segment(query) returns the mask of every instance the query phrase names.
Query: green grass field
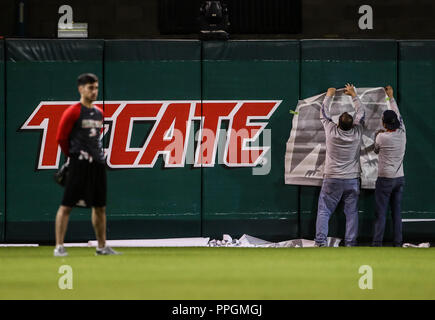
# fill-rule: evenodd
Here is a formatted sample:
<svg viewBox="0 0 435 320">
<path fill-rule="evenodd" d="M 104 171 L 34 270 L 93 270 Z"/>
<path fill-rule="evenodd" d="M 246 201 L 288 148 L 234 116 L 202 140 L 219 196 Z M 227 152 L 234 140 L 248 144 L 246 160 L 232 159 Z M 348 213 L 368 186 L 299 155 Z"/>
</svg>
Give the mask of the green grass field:
<svg viewBox="0 0 435 320">
<path fill-rule="evenodd" d="M 259 248 L 122 248 L 123 256 L 95 256 L 93 248 L 68 248 L 69 258 L 56 258 L 52 256 L 53 247 L 33 248 L 0 248 L 0 299 L 216 299 L 424 299 L 435 299 L 435 249 L 389 248 Z M 60 265 L 71 265 L 73 272 L 73 290 L 60 290 L 57 283 L 62 275 L 58 272 Z M 361 275 L 358 271 L 361 265 L 370 265 L 373 271 L 373 289 L 361 290 L 358 285 Z"/>
</svg>

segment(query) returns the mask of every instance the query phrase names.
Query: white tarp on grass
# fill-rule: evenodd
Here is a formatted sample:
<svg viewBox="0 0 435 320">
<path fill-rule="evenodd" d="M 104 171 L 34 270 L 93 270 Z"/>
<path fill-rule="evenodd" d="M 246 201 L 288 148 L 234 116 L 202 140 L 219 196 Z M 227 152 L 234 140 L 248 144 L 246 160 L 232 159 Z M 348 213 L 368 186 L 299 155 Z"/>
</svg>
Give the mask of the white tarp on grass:
<svg viewBox="0 0 435 320">
<path fill-rule="evenodd" d="M 248 235 L 244 234 L 240 239 L 233 239 L 228 235 L 223 235 L 223 240 L 211 240 L 208 246 L 215 247 L 261 247 L 265 248 L 267 247 L 271 248 L 308 247 L 314 247 L 315 242 L 313 240 L 301 239 L 295 239 L 278 242 L 271 242 L 258 238 Z M 328 237 L 327 244 L 328 247 L 338 247 L 342 239 L 336 238 Z"/>
<path fill-rule="evenodd" d="M 108 240 L 106 245 L 113 247 L 272 247 L 276 248 L 283 247 L 314 247 L 314 240 L 296 239 L 278 242 L 271 242 L 245 234 L 239 239 L 232 239 L 231 236 L 224 234 L 222 240 L 219 240 L 207 238 L 182 238 L 160 239 L 147 239 L 125 240 Z M 97 247 L 97 241 L 90 241 L 86 243 L 65 243 L 65 247 Z M 342 239 L 335 238 L 328 238 L 328 242 L 327 246 L 333 247 L 337 247 Z"/>
</svg>

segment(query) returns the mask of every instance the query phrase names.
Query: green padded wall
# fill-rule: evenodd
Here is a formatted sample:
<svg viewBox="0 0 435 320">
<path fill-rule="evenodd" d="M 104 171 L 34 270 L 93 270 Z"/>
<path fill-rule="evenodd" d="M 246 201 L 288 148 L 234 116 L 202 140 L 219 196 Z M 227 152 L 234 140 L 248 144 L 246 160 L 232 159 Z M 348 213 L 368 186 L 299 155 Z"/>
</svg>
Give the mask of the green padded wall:
<svg viewBox="0 0 435 320">
<path fill-rule="evenodd" d="M 204 101 L 211 100 L 283 100 L 267 122 L 267 129 L 271 129 L 271 163 L 270 172 L 266 175 L 253 175 L 253 168 L 230 168 L 223 164 L 203 168 L 203 188 L 202 192 L 203 210 L 203 235 L 220 238 L 224 232 L 236 236 L 248 234 L 269 239 L 289 239 L 297 237 L 297 187 L 285 185 L 283 176 L 285 147 L 290 131 L 292 118 L 288 111 L 297 104 L 299 88 L 299 43 L 295 41 L 230 41 L 226 42 L 203 42 L 203 58 L 202 81 Z"/>
<path fill-rule="evenodd" d="M 6 152 L 7 166 L 6 187 L 7 207 L 6 240 L 10 242 L 17 241 L 54 241 L 54 223 L 55 215 L 63 194 L 63 189 L 54 183 L 53 176 L 54 170 L 36 170 L 38 159 L 38 154 L 43 135 L 43 130 L 19 130 L 25 121 L 30 117 L 41 101 L 79 101 L 79 96 L 76 81 L 78 75 L 85 72 L 93 72 L 102 80 L 102 66 L 103 40 L 16 40 L 6 40 L 7 53 L 6 62 L 7 96 L 6 129 Z M 89 239 L 94 237 L 88 210 L 76 209 L 72 215 L 69 229 L 67 235 L 67 240 Z M 103 83 L 101 81 L 99 99 L 102 98 Z M 46 120 L 40 119 L 35 125 L 43 125 Z"/>
<path fill-rule="evenodd" d="M 407 239 L 426 240 L 434 237 L 435 231 L 435 184 L 435 151 L 433 119 L 435 115 L 434 103 L 435 99 L 435 41 L 399 41 L 399 63 L 398 104 L 407 129 L 407 144 L 404 162 L 405 178 L 405 185 L 402 211 L 404 219 L 415 219 L 416 221 L 404 223 L 404 234 Z M 430 219 L 433 221 L 418 221 L 420 219 Z"/>
<path fill-rule="evenodd" d="M 403 203 L 403 218 L 413 220 L 404 222 L 404 241 L 433 240 L 435 227 L 435 206 L 431 200 L 435 195 L 432 125 L 435 73 L 435 41 L 353 40 L 201 41 L 193 40 L 50 40 L 8 39 L 0 42 L 0 241 L 53 243 L 54 239 L 54 218 L 64 190 L 53 182 L 54 169 L 48 165 L 40 171 L 40 150 L 44 143 L 44 127 L 48 128 L 47 140 L 52 141 L 56 118 L 66 106 L 65 101 L 78 101 L 76 78 L 80 73 L 93 72 L 100 78 L 99 99 L 105 110 L 108 130 L 104 137 L 104 145 L 108 150 L 122 120 L 126 129 L 133 114 L 127 117 L 121 104 L 156 104 L 163 109 L 163 102 L 177 106 L 181 120 L 187 104 L 192 104 L 188 120 L 191 125 L 191 136 L 198 131 L 206 116 L 210 101 L 242 105 L 233 118 L 225 116 L 221 122 L 221 141 L 225 140 L 226 132 L 245 104 L 262 101 L 247 112 L 257 113 L 262 103 L 281 101 L 269 119 L 249 120 L 254 127 L 257 122 L 267 123 L 264 131 L 271 132 L 270 168 L 231 167 L 223 162 L 223 151 L 218 149 L 213 166 L 192 165 L 192 161 L 199 142 L 190 139 L 184 164 L 179 167 L 165 167 L 162 156 L 158 156 L 154 166 L 146 168 L 128 165 L 121 169 L 110 162 L 108 170 L 108 239 L 207 236 L 219 239 L 225 232 L 237 238 L 244 233 L 273 241 L 299 237 L 314 239 L 319 187 L 284 185 L 284 156 L 293 116 L 288 112 L 296 106 L 298 100 L 318 94 L 333 86 L 339 88 L 349 81 L 359 87 L 393 86 L 407 129 L 407 149 L 404 162 L 406 181 Z M 140 149 L 158 126 L 155 118 L 142 118 L 130 121 L 129 149 L 121 152 L 128 158 Z M 94 238 L 89 209 L 74 209 L 65 241 L 85 241 Z M 359 240 L 365 243 L 371 240 L 374 214 L 374 191 L 362 190 L 359 202 L 360 219 Z M 330 236 L 344 237 L 344 216 L 341 205 L 330 220 Z M 389 218 L 386 231 L 386 241 L 391 240 L 392 232 Z M 169 119 L 162 113 L 161 127 L 170 127 Z M 268 145 L 266 132 L 257 139 Z M 148 106 L 129 109 L 142 113 Z M 42 109 L 42 100 L 50 105 Z M 54 105 L 57 100 L 64 104 Z"/>
<path fill-rule="evenodd" d="M 0 40 L 0 242 L 4 241 L 5 231 L 4 233 L 5 223 L 5 126 L 6 122 L 5 117 L 5 73 L 4 52 L 5 48 L 4 44 L 4 40 Z"/>
<path fill-rule="evenodd" d="M 108 221 L 110 221 L 109 234 L 110 238 L 151 238 L 200 236 L 201 220 L 200 204 L 201 198 L 201 168 L 194 168 L 189 164 L 176 168 L 166 168 L 160 155 L 152 168 L 113 169 L 108 171 Z M 201 49 L 199 41 L 179 41 L 141 40 L 133 41 L 106 41 L 104 66 L 105 92 L 105 101 L 165 101 L 171 100 L 200 101 L 201 97 L 200 65 Z M 140 149 L 156 121 L 138 121 L 133 124 L 131 147 Z M 107 144 L 110 132 L 106 135 L 105 142 Z M 171 123 L 167 123 L 168 130 Z"/>
<path fill-rule="evenodd" d="M 330 87 L 343 88 L 346 83 L 351 83 L 358 87 L 375 87 L 390 84 L 395 88 L 397 83 L 397 46 L 396 41 L 390 40 L 301 40 L 301 98 L 306 98 L 324 92 Z M 317 204 L 320 187 L 301 187 L 301 237 L 312 239 L 315 235 L 315 224 L 317 212 Z M 371 238 L 374 213 L 374 192 L 370 190 L 362 190 L 359 200 L 359 240 L 367 241 Z M 342 208 L 340 205 L 330 220 L 330 236 L 344 237 L 345 220 Z M 386 239 L 390 236 L 390 231 L 387 226 Z"/>
</svg>

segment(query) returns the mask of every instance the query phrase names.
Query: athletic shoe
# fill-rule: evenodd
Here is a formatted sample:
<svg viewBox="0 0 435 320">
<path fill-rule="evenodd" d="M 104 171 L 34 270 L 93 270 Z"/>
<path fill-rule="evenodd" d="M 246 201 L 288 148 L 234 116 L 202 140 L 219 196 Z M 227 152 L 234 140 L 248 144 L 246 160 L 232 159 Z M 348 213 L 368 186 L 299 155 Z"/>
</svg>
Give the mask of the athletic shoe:
<svg viewBox="0 0 435 320">
<path fill-rule="evenodd" d="M 96 250 L 96 255 L 117 255 L 121 254 L 121 253 L 114 250 L 110 247 L 108 246 L 106 246 L 100 249 L 101 248 L 98 248 Z"/>
<path fill-rule="evenodd" d="M 68 252 L 67 254 L 66 250 L 62 244 L 61 246 L 57 246 L 54 250 L 54 256 L 57 257 L 63 257 L 68 256 Z"/>
</svg>

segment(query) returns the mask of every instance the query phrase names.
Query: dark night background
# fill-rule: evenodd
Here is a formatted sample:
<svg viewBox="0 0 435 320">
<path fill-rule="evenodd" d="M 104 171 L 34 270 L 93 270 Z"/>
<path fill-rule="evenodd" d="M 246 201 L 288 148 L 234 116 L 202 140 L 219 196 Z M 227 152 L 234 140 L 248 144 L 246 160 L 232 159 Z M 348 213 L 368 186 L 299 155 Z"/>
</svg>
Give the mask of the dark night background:
<svg viewBox="0 0 435 320">
<path fill-rule="evenodd" d="M 230 33 L 232 39 L 287 38 L 375 38 L 418 39 L 433 38 L 435 34 L 435 3 L 430 0 L 386 0 L 382 1 L 346 0 L 225 0 L 229 11 L 231 27 Z M 198 27 L 196 18 L 199 11 L 200 0 L 27 0 L 0 0 L 0 37 L 57 38 L 58 8 L 64 4 L 72 6 L 74 13 L 74 22 L 87 22 L 89 38 L 198 38 Z M 359 30 L 358 25 L 359 14 L 357 9 L 365 3 L 373 7 L 374 30 Z M 24 2 L 24 24 L 20 27 L 18 21 L 18 7 L 20 2 Z"/>
</svg>

